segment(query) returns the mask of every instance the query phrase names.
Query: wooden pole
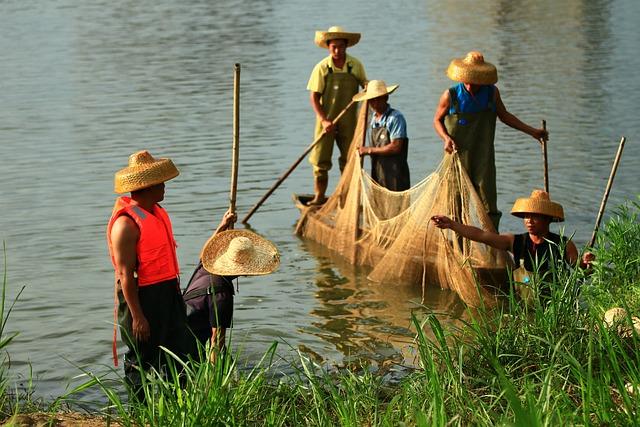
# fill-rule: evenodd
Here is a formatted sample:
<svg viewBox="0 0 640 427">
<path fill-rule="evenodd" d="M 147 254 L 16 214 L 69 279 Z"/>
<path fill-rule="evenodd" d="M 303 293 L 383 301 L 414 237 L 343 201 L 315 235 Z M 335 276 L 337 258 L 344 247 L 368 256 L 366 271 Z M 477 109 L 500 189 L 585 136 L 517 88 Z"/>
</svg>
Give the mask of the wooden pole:
<svg viewBox="0 0 640 427">
<path fill-rule="evenodd" d="M 231 186 L 230 191 L 229 210 L 234 213 L 236 212 L 236 199 L 237 191 L 238 169 L 239 147 L 239 122 L 240 118 L 239 109 L 239 95 L 240 77 L 241 65 L 237 62 L 234 66 L 234 84 L 233 107 L 233 135 L 232 158 Z M 233 229 L 233 224 L 229 224 L 229 229 Z"/>
<path fill-rule="evenodd" d="M 542 144 L 543 157 L 544 179 L 544 188 L 547 193 L 549 193 L 549 188 L 548 165 L 548 155 L 547 146 L 548 140 L 544 138 L 540 140 Z M 546 120 L 542 120 L 542 128 L 546 131 Z"/>
<path fill-rule="evenodd" d="M 362 205 L 359 200 L 362 194 L 361 183 L 357 188 L 357 196 L 358 202 L 355 220 L 354 241 L 357 241 L 360 236 L 360 221 L 362 210 Z M 363 134 L 360 146 L 366 146 L 366 139 L 368 128 L 368 116 L 369 110 L 368 101 L 367 99 L 362 107 L 365 109 L 364 114 Z M 354 259 L 357 264 L 357 259 L 355 259 L 357 255 L 357 245 L 354 244 Z M 360 161 L 360 165 L 362 168 L 364 159 L 365 158 L 361 157 Z"/>
<path fill-rule="evenodd" d="M 259 208 L 266 200 L 281 184 L 293 171 L 306 156 L 320 141 L 324 135 L 324 133 L 316 138 L 305 150 L 291 166 L 275 183 L 256 204 L 242 220 L 243 225 L 247 223 L 249 219 Z M 339 114 L 331 123 L 336 124 L 355 102 L 351 101 Z"/>
<path fill-rule="evenodd" d="M 590 241 L 587 247 L 592 247 L 595 243 L 596 237 L 599 227 L 613 182 L 618 166 L 622 153 L 626 139 L 625 137 L 622 137 L 617 152 L 603 197 L 597 217 L 593 233 Z"/>
</svg>

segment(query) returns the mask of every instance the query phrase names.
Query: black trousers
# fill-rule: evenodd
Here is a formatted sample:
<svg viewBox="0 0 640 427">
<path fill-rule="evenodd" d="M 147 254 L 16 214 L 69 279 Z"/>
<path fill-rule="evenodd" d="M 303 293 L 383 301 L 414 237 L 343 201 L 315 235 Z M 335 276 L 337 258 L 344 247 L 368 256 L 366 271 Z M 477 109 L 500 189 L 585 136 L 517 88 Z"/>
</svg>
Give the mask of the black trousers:
<svg viewBox="0 0 640 427">
<path fill-rule="evenodd" d="M 128 348 L 125 355 L 124 366 L 125 377 L 131 390 L 140 400 L 144 400 L 144 394 L 141 389 L 141 369 L 146 370 L 153 368 L 161 372 L 171 356 L 167 355 L 160 347 L 164 347 L 184 360 L 189 356 L 195 356 L 196 350 L 192 333 L 188 330 L 185 306 L 177 279 L 166 281 L 138 288 L 138 294 L 142 310 L 149 324 L 150 330 L 150 338 L 144 342 L 134 339 L 132 328 L 132 317 L 122 292 L 118 292 L 119 305 L 118 310 L 118 321 L 122 338 Z"/>
</svg>

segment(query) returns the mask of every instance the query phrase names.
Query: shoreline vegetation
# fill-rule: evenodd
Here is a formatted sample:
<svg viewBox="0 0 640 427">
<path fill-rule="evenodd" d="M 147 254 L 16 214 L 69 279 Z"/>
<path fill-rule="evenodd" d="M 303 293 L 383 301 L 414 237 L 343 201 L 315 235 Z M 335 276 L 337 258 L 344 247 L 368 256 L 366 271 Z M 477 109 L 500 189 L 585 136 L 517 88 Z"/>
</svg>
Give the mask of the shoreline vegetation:
<svg viewBox="0 0 640 427">
<path fill-rule="evenodd" d="M 294 375 L 278 376 L 278 365 L 284 363 L 276 354 L 276 343 L 272 345 L 252 370 L 239 370 L 233 356 L 225 355 L 216 365 L 175 362 L 172 369 L 182 375 L 147 375 L 144 387 L 148 403 L 131 402 L 122 392 L 122 384 L 95 373 L 83 372 L 85 381 L 51 403 L 33 403 L 30 391 L 17 394 L 10 384 L 10 371 L 4 362 L 0 374 L 0 410 L 4 425 L 112 425 L 135 426 L 270 425 L 277 426 L 300 425 L 429 425 L 637 425 L 640 415 L 640 338 L 631 318 L 640 314 L 640 197 L 619 207 L 600 230 L 595 248 L 596 261 L 591 272 L 561 267 L 553 271 L 552 296 L 547 303 L 537 300 L 531 305 L 524 305 L 513 295 L 508 296 L 500 307 L 491 311 L 478 310 L 458 327 L 445 329 L 434 313 L 413 320 L 418 368 L 396 384 L 390 384 L 364 367 L 328 372 L 301 353 L 294 363 Z M 80 396 L 88 389 L 99 390 L 108 403 L 86 415 L 65 414 L 63 409 L 83 407 Z M 4 329 L 13 305 L 5 312 L 4 293 L 7 285 L 5 273 L 1 311 L 0 348 L 7 357 L 12 336 L 4 336 Z M 604 323 L 604 312 L 612 307 L 624 308 L 627 314 L 620 316 L 611 324 Z"/>
</svg>

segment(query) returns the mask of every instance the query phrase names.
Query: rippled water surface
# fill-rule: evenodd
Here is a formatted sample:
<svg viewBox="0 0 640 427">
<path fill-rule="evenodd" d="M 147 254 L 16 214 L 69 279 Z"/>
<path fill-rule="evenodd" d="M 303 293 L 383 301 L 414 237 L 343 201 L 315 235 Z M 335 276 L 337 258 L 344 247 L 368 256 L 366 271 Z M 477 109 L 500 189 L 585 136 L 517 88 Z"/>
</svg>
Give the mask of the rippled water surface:
<svg viewBox="0 0 640 427">
<path fill-rule="evenodd" d="M 172 215 L 183 276 L 190 275 L 202 246 L 228 205 L 232 128 L 233 63 L 242 63 L 238 212 L 243 215 L 312 140 L 313 117 L 305 88 L 312 66 L 327 53 L 313 45 L 313 32 L 337 24 L 363 33 L 362 41 L 348 52 L 363 60 L 369 77 L 400 84 L 390 102 L 406 115 L 411 143 L 409 149 L 411 173 L 415 180 L 430 173 L 442 158 L 441 144 L 430 125 L 439 95 L 451 84 L 444 73 L 450 59 L 477 48 L 499 69 L 501 95 L 508 109 L 535 127 L 546 118 L 550 132 L 549 158 L 551 195 L 565 206 L 567 232 L 574 232 L 579 246 L 589 239 L 620 136 L 629 138 L 609 201 L 609 210 L 639 193 L 640 144 L 637 105 L 640 33 L 640 4 L 636 0 L 403 2 L 396 5 L 368 0 L 315 2 L 284 0 L 165 1 L 161 0 L 128 2 L 7 0 L 0 3 L 0 77 L 1 239 L 5 241 L 9 300 L 25 285 L 7 328 L 21 333 L 9 348 L 12 372 L 26 379 L 31 364 L 40 396 L 59 395 L 82 367 L 99 373 L 109 366 L 113 308 L 112 272 L 105 241 L 105 228 L 115 196 L 112 191 L 113 172 L 125 166 L 128 154 L 141 148 L 173 159 L 182 174 L 168 184 L 164 205 Z M 420 289 L 390 288 L 368 283 L 364 273 L 292 233 L 298 213 L 290 201 L 290 193 L 311 191 L 311 169 L 305 161 L 252 219 L 250 226 L 276 243 L 282 252 L 282 268 L 270 277 L 240 279 L 233 338 L 247 362 L 252 365 L 275 339 L 284 355 L 299 350 L 321 362 L 339 364 L 364 359 L 379 367 L 412 362 L 410 316 L 420 298 Z M 534 140 L 499 123 L 496 141 L 499 207 L 507 213 L 516 198 L 543 184 L 540 147 Z M 435 289 L 428 293 L 427 306 L 459 317 L 463 309 L 453 294 Z M 519 231 L 520 222 L 505 215 L 501 229 Z"/>
</svg>

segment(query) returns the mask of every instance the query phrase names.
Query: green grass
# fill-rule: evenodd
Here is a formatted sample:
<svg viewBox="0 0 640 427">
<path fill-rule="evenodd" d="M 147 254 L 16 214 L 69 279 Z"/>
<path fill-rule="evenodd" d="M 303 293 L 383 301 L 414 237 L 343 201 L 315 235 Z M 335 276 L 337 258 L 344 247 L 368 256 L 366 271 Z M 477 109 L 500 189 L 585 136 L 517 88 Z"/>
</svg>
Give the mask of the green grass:
<svg viewBox="0 0 640 427">
<path fill-rule="evenodd" d="M 631 202 L 616 211 L 616 215 L 604 224 L 595 249 L 597 262 L 591 273 L 561 267 L 553 271 L 553 290 L 550 302 L 525 306 L 512 295 L 498 309 L 473 311 L 459 327 L 444 327 L 435 313 L 413 318 L 418 367 L 398 384 L 390 385 L 364 367 L 330 371 L 301 354 L 294 360 L 284 361 L 277 356 L 275 343 L 252 369 L 240 369 L 235 361 L 241 357 L 226 357 L 216 364 L 184 363 L 174 358 L 173 375 L 147 374 L 145 383 L 146 403 L 131 401 L 123 395 L 121 381 L 108 380 L 116 370 L 100 376 L 86 371 L 87 381 L 60 398 L 58 402 L 72 402 L 76 393 L 97 386 L 109 401 L 102 411 L 125 425 L 174 426 L 229 425 L 397 426 L 502 425 L 548 426 L 563 425 L 640 425 L 640 389 L 634 393 L 627 390 L 629 385 L 640 385 L 640 338 L 635 335 L 623 339 L 601 321 L 604 311 L 614 305 L 626 307 L 630 313 L 640 315 L 640 234 L 638 203 Z M 295 374 L 285 376 L 277 375 L 283 364 Z"/>
</svg>

